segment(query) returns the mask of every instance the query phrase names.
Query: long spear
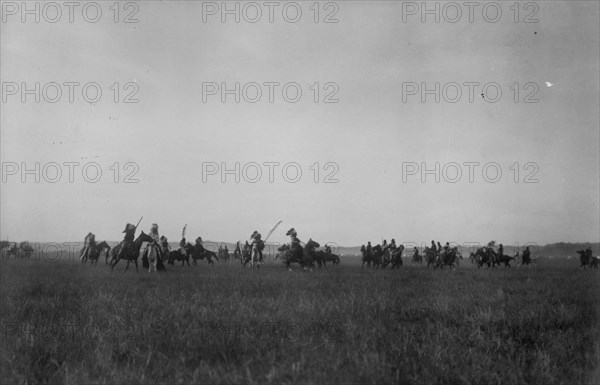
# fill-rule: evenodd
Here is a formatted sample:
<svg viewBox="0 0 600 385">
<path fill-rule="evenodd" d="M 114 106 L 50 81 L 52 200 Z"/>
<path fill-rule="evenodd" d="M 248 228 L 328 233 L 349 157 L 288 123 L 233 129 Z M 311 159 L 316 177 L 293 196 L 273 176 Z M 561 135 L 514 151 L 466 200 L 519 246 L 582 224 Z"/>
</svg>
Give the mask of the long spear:
<svg viewBox="0 0 600 385">
<path fill-rule="evenodd" d="M 264 241 L 265 243 L 267 240 L 272 234 L 275 230 L 282 222 L 282 220 L 278 221 L 275 225 L 270 231 Z"/>
<path fill-rule="evenodd" d="M 137 228 L 141 222 L 143 218 L 143 215 L 138 222 L 135 227 L 137 230 Z"/>
</svg>

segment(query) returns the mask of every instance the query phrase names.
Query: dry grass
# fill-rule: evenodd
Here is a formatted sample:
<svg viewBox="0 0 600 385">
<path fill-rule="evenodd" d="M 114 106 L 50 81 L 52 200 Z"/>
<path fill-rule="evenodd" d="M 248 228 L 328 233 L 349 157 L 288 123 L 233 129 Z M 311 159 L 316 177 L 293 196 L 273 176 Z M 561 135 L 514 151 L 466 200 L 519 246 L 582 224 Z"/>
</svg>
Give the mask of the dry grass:
<svg viewBox="0 0 600 385">
<path fill-rule="evenodd" d="M 119 265 L 113 274 L 103 265 L 93 267 L 70 262 L 24 262 L 3 260 L 0 266 L 2 344 L 0 350 L 0 383 L 55 383 L 78 384 L 111 383 L 342 383 L 479 384 L 599 384 L 599 272 L 577 270 L 576 262 L 548 261 L 534 269 L 500 269 L 485 271 L 462 266 L 456 271 L 434 271 L 407 265 L 399 271 L 379 271 L 344 265 L 310 273 L 288 272 L 279 265 L 266 266 L 258 271 L 244 270 L 238 265 L 171 267 L 168 272 L 160 275 L 131 271 L 125 273 Z"/>
</svg>

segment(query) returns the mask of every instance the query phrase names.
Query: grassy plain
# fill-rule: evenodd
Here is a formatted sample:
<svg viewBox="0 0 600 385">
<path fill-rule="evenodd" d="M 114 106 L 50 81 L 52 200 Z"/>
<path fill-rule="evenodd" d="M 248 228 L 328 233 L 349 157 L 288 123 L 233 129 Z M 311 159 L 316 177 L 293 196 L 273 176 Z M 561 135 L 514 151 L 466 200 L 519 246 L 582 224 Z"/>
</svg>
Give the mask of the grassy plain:
<svg viewBox="0 0 600 385">
<path fill-rule="evenodd" d="M 577 260 L 543 260 L 534 268 L 477 270 L 464 261 L 456 271 L 435 271 L 405 264 L 400 271 L 367 269 L 351 263 L 311 272 L 287 271 L 279 264 L 266 265 L 256 272 L 232 263 L 212 266 L 172 267 L 164 274 L 125 271 L 120 263 L 112 274 L 106 265 L 81 265 L 75 262 L 26 262 L 4 259 L 0 264 L 0 319 L 2 343 L 0 347 L 0 384 L 31 383 L 99 384 L 108 383 L 303 383 L 496 384 L 598 384 L 600 355 L 600 272 L 578 270 Z"/>
</svg>

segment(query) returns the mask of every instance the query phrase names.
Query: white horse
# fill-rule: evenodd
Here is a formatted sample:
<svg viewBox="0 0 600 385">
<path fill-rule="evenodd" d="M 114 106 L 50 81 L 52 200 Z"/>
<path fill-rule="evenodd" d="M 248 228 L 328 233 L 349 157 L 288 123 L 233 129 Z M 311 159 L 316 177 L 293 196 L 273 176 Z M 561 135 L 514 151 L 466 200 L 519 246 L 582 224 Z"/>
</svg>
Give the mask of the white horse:
<svg viewBox="0 0 600 385">
<path fill-rule="evenodd" d="M 160 252 L 159 248 L 160 246 L 156 243 L 147 243 L 145 252 L 147 256 L 148 260 L 148 272 L 150 273 L 153 271 L 157 272 L 157 266 L 158 260 L 160 257 Z"/>
<path fill-rule="evenodd" d="M 260 256 L 260 252 L 258 248 L 258 243 L 254 243 L 252 246 L 251 257 L 250 256 L 249 266 L 252 268 L 259 268 L 261 263 Z"/>
</svg>

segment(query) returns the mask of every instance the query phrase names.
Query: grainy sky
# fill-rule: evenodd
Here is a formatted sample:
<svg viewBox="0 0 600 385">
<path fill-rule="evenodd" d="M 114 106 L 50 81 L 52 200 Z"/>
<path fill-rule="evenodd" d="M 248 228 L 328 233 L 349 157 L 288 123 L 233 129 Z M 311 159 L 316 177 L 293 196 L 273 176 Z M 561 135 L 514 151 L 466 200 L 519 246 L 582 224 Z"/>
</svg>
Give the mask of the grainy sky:
<svg viewBox="0 0 600 385">
<path fill-rule="evenodd" d="M 3 2 L 1 32 L 1 152 L 2 168 L 0 237 L 9 240 L 64 241 L 80 240 L 91 230 L 101 239 L 118 240 L 126 222 L 135 222 L 143 215 L 142 230 L 155 221 L 170 240 L 177 240 L 185 222 L 190 236 L 229 241 L 247 239 L 255 228 L 264 234 L 280 219 L 283 223 L 270 240 L 284 242 L 286 229 L 296 227 L 300 238 L 350 245 L 393 238 L 400 242 L 444 241 L 461 242 L 546 243 L 564 241 L 598 241 L 600 232 L 599 3 L 594 1 L 544 1 L 521 3 L 517 16 L 511 2 L 499 2 L 502 15 L 495 24 L 482 17 L 483 2 L 473 10 L 473 21 L 469 22 L 469 8 L 461 6 L 462 16 L 455 24 L 446 20 L 458 14 L 440 1 L 440 23 L 428 14 L 422 23 L 420 2 L 364 1 L 320 2 L 317 24 L 312 0 L 285 8 L 290 20 L 299 6 L 303 13 L 295 24 L 282 17 L 285 1 L 273 8 L 273 23 L 269 23 L 269 8 L 259 1 L 263 18 L 251 24 L 257 10 L 240 3 L 240 23 L 230 14 L 222 24 L 221 2 L 179 1 L 139 1 L 137 9 L 122 2 L 116 24 L 113 2 L 99 2 L 103 14 L 95 24 L 82 19 L 82 1 L 69 22 L 67 7 L 56 24 L 45 19 L 58 18 L 56 9 L 40 7 L 40 24 L 29 14 L 23 24 L 21 2 Z M 440 163 L 440 183 L 430 174 L 423 184 L 420 172 L 403 177 L 403 164 L 433 167 Z M 203 84 L 214 83 L 233 89 L 240 82 L 240 102 L 236 103 L 232 94 L 203 95 Z M 240 183 L 231 175 L 203 175 L 203 163 L 234 168 L 239 161 Z M 94 161 L 103 172 L 97 184 L 82 179 L 81 167 Z M 82 86 L 94 82 L 103 90 L 99 101 L 90 104 L 81 95 Z M 303 172 L 297 184 L 284 180 L 281 167 L 295 161 Z M 285 101 L 281 89 L 287 83 L 297 83 L 303 92 L 297 103 Z M 503 173 L 496 184 L 483 179 L 482 167 L 495 161 Z M 439 104 L 434 95 L 408 94 L 414 84 L 432 89 L 440 82 Z M 40 183 L 22 172 L 23 164 L 31 169 L 39 162 Z M 22 84 L 31 89 L 40 82 L 40 103 L 34 101 L 35 94 L 22 94 Z M 262 178 L 254 184 L 255 169 L 243 167 L 252 161 L 262 166 Z M 252 81 L 261 85 L 262 96 L 255 104 L 244 100 L 256 97 Z M 65 82 L 79 82 L 71 104 Z M 457 168 L 443 166 L 451 162 L 461 165 L 462 177 L 450 184 Z M 57 93 L 51 82 L 59 83 L 63 96 L 55 103 L 47 102 Z M 71 184 L 65 162 L 78 162 Z M 271 184 L 265 162 L 278 162 Z M 60 164 L 62 173 L 54 184 L 47 181 L 57 175 L 50 161 Z M 123 98 L 135 90 L 137 84 L 136 103 L 123 103 Z M 470 183 L 466 162 L 478 162 Z M 134 170 L 137 183 L 123 183 L 124 177 Z M 278 82 L 270 104 L 268 82 Z M 477 82 L 472 103 L 469 99 L 469 82 Z M 123 18 L 133 12 L 137 23 L 123 23 Z M 322 102 L 334 90 L 337 103 Z M 487 7 L 487 19 L 494 19 L 496 9 Z M 331 172 L 338 183 L 322 183 Z M 116 104 L 113 86 L 116 81 L 120 90 Z M 532 172 L 537 183 L 523 183 Z M 117 161 L 120 172 L 115 183 L 114 165 Z M 95 18 L 95 8 L 90 7 L 86 17 Z M 338 23 L 322 23 L 328 14 Z M 123 169 L 128 161 L 138 168 Z M 320 90 L 315 104 L 315 82 Z M 320 170 L 315 184 L 315 162 Z M 499 86 L 482 90 L 490 82 Z M 520 90 L 515 102 L 515 82 Z M 515 182 L 515 162 L 520 170 Z M 495 178 L 494 167 L 486 175 Z"/>
</svg>

